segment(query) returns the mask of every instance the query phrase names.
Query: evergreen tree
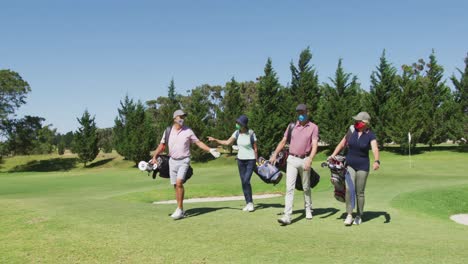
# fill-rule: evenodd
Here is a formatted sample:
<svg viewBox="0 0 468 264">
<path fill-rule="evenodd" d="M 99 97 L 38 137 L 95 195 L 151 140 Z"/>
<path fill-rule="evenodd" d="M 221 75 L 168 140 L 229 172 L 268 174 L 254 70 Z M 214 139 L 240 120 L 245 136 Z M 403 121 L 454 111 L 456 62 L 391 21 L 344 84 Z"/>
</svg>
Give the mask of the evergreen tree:
<svg viewBox="0 0 468 264">
<path fill-rule="evenodd" d="M 54 145 L 54 141 L 56 134 L 56 129 L 53 129 L 51 124 L 44 126 L 37 131 L 37 137 L 33 142 L 34 147 L 33 152 L 33 154 L 49 154 L 53 152 L 55 147 Z"/>
<path fill-rule="evenodd" d="M 239 83 L 235 81 L 234 76 L 229 83 L 227 83 L 224 89 L 224 95 L 221 100 L 219 108 L 217 112 L 216 119 L 216 125 L 217 129 L 214 132 L 213 136 L 218 138 L 225 139 L 229 138 L 235 129 L 235 120 L 242 114 L 248 114 L 244 113 L 245 105 L 241 95 L 241 88 Z M 232 148 L 229 147 L 229 151 L 232 152 Z"/>
<path fill-rule="evenodd" d="M 449 88 L 442 79 L 444 70 L 442 66 L 438 64 L 434 53 L 433 51 L 429 58 L 429 63 L 425 64 L 426 68 L 423 89 L 422 99 L 423 103 L 422 106 L 425 111 L 422 117 L 424 121 L 423 125 L 424 133 L 422 134 L 421 143 L 428 144 L 431 149 L 434 144 L 438 144 L 443 142 L 448 139 L 447 131 L 451 128 L 447 126 L 447 121 L 452 113 L 446 112 L 452 108 L 450 105 L 450 90 Z"/>
<path fill-rule="evenodd" d="M 322 97 L 319 106 L 317 117 L 321 140 L 327 143 L 333 148 L 340 142 L 350 125 L 353 124 L 352 116 L 356 115 L 358 112 L 363 111 L 362 102 L 363 93 L 357 80 L 357 77 L 345 72 L 342 66 L 342 60 L 340 58 L 334 79 L 330 79 L 332 85 L 325 83 L 322 87 Z"/>
<path fill-rule="evenodd" d="M 250 126 L 255 130 L 259 144 L 258 145 L 259 156 L 269 157 L 270 153 L 274 150 L 283 137 L 284 132 L 289 122 L 293 117 L 289 110 L 289 105 L 286 109 L 282 100 L 282 88 L 278 80 L 276 73 L 273 68 L 271 59 L 269 57 L 264 69 L 264 75 L 258 78 L 257 93 L 258 98 L 253 111 L 252 121 L 249 121 Z"/>
<path fill-rule="evenodd" d="M 121 101 L 121 109 L 118 109 L 119 115 L 115 120 L 115 125 L 113 130 L 114 134 L 113 142 L 117 152 L 121 155 L 125 157 L 125 159 L 133 161 L 137 165 L 139 161 L 150 159 L 150 151 L 154 149 L 156 145 L 156 137 L 151 116 L 145 109 L 142 103 L 139 101 L 135 103 L 126 96 L 123 103 Z"/>
<path fill-rule="evenodd" d="M 65 152 L 65 143 L 63 139 L 58 143 L 57 147 L 58 153 L 59 155 L 63 155 Z"/>
<path fill-rule="evenodd" d="M 99 152 L 98 144 L 97 129 L 95 122 L 95 117 L 91 117 L 88 111 L 86 109 L 81 118 L 77 118 L 80 126 L 74 135 L 74 145 L 73 143 L 74 153 L 78 153 L 78 158 L 80 162 L 84 163 L 85 168 L 87 163 L 93 161 L 97 156 Z"/>
<path fill-rule="evenodd" d="M 411 147 L 415 147 L 421 136 L 424 131 L 422 118 L 420 118 L 424 113 L 422 98 L 424 78 L 420 74 L 420 72 L 424 66 L 424 61 L 420 60 L 419 63 L 412 64 L 414 66 L 402 65 L 403 72 L 402 75 L 397 77 L 398 84 L 398 88 L 396 92 L 391 95 L 388 105 L 389 107 L 389 111 L 393 114 L 387 119 L 387 124 L 384 128 L 386 133 L 390 137 L 392 141 L 399 144 L 404 153 L 406 153 L 408 149 L 408 133 L 411 133 Z"/>
<path fill-rule="evenodd" d="M 385 49 L 380 58 L 380 63 L 373 72 L 371 76 L 371 85 L 369 95 L 366 102 L 368 111 L 372 118 L 372 128 L 376 136 L 381 148 L 385 142 L 386 143 L 391 142 L 391 138 L 386 133 L 385 128 L 388 124 L 387 123 L 393 114 L 393 113 L 390 109 L 389 101 L 391 96 L 395 93 L 398 87 L 396 68 L 391 65 L 387 60 L 385 56 Z"/>
<path fill-rule="evenodd" d="M 464 60 L 465 66 L 464 71 L 457 69 L 461 76 L 459 80 L 452 74 L 451 80 L 455 88 L 454 99 L 458 109 L 456 110 L 457 116 L 457 120 L 456 124 L 452 124 L 457 127 L 455 134 L 457 139 L 464 138 L 465 141 L 461 141 L 467 144 L 468 142 L 468 53 Z"/>
<path fill-rule="evenodd" d="M 220 86 L 211 86 L 206 84 L 190 90 L 190 95 L 183 97 L 181 101 L 184 106 L 184 110 L 187 114 L 186 121 L 186 125 L 192 129 L 197 137 L 203 142 L 209 136 L 213 135 L 215 124 L 215 116 L 219 111 L 218 109 L 222 87 Z M 196 161 L 205 161 L 213 157 L 210 154 L 192 145 L 191 154 L 192 159 Z M 226 126 L 230 126 L 227 123 Z"/>
<path fill-rule="evenodd" d="M 297 68 L 291 61 L 290 68 L 292 75 L 291 85 L 290 89 L 292 102 L 293 102 L 290 106 L 290 111 L 293 112 L 297 104 L 302 103 L 306 104 L 308 108 L 311 113 L 315 114 L 318 107 L 318 103 L 320 96 L 319 89 L 318 76 L 315 71 L 315 70 L 310 64 L 312 57 L 309 47 L 301 52 Z"/>
<path fill-rule="evenodd" d="M 148 107 L 147 111 L 153 119 L 152 127 L 156 132 L 156 136 L 159 140 L 162 136 L 162 134 L 168 126 L 172 125 L 173 120 L 172 116 L 174 111 L 181 108 L 180 98 L 181 96 L 176 93 L 174 79 L 172 79 L 168 87 L 168 96 L 166 97 L 162 96 L 157 98 L 154 100 L 150 100 L 145 103 Z"/>
<path fill-rule="evenodd" d="M 113 148 L 112 141 L 113 143 L 113 129 L 111 128 L 107 128 L 103 129 L 99 129 L 97 130 L 98 138 L 98 145 L 100 149 L 101 150 L 105 153 L 111 153 Z"/>
</svg>

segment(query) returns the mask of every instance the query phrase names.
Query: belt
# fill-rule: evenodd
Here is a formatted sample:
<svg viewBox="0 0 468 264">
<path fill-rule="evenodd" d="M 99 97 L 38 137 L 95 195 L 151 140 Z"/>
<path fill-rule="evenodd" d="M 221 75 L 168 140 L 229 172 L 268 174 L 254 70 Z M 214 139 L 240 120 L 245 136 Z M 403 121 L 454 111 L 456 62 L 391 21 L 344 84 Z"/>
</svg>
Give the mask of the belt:
<svg viewBox="0 0 468 264">
<path fill-rule="evenodd" d="M 303 159 L 304 158 L 308 156 L 309 154 L 302 155 L 298 155 L 291 153 L 288 154 L 291 156 L 292 156 Z"/>
<path fill-rule="evenodd" d="M 170 157 L 171 159 L 176 160 L 181 160 L 191 157 L 189 156 L 185 156 L 187 157 L 176 158 Z"/>
</svg>

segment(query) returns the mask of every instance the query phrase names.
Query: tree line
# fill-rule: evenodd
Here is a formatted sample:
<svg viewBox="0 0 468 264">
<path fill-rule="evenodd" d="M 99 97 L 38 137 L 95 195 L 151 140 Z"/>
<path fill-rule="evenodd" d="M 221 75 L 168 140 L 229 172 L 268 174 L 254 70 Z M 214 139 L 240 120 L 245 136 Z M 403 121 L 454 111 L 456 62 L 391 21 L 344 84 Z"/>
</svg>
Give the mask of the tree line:
<svg viewBox="0 0 468 264">
<path fill-rule="evenodd" d="M 387 143 L 395 143 L 405 150 L 420 143 L 431 146 L 450 140 L 465 144 L 468 137 L 468 54 L 464 60 L 464 69 L 459 69 L 449 79 L 454 89 L 450 89 L 444 77 L 444 69 L 438 62 L 434 51 L 425 59 L 398 67 L 388 61 L 384 49 L 377 65 L 370 75 L 370 86 L 368 90 L 362 88 L 357 76 L 345 70 L 342 59 L 338 60 L 335 74 L 321 84 L 313 62 L 311 50 L 307 48 L 301 52 L 297 62 L 290 62 L 291 82 L 285 86 L 280 84 L 271 58 L 267 59 L 262 75 L 251 81 L 237 82 L 234 77 L 223 86 L 205 84 L 187 91 L 187 95 L 177 94 L 174 79 L 169 82 L 167 95 L 144 102 L 134 100 L 126 96 L 122 99 L 113 128 L 98 129 L 88 110 L 77 120 L 80 125 L 79 130 L 61 135 L 49 125 L 44 125 L 45 118 L 27 116 L 20 119 L 7 118 L 24 102 L 30 87 L 17 73 L 7 70 L 0 70 L 0 85 L 1 89 L 0 110 L 2 139 L 0 149 L 2 155 L 7 155 L 60 152 L 69 149 L 78 154 L 81 161 L 86 164 L 95 158 L 99 149 L 108 152 L 114 149 L 127 159 L 136 162 L 150 158 L 149 154 L 159 142 L 166 127 L 172 124 L 172 112 L 182 107 L 189 115 L 186 122 L 203 141 L 208 136 L 227 139 L 235 129 L 235 118 L 244 113 L 250 118 L 249 125 L 256 132 L 259 142 L 259 154 L 267 157 L 281 139 L 288 124 L 295 121 L 295 105 L 305 103 L 310 110 L 310 118 L 320 127 L 320 141 L 335 147 L 353 121 L 351 117 L 361 111 L 368 111 L 372 117 L 371 126 L 376 134 L 381 148 Z M 192 159 L 201 161 L 209 159 L 209 155 L 194 147 L 192 154 Z M 412 135 L 411 147 L 408 142 L 408 131 Z"/>
</svg>

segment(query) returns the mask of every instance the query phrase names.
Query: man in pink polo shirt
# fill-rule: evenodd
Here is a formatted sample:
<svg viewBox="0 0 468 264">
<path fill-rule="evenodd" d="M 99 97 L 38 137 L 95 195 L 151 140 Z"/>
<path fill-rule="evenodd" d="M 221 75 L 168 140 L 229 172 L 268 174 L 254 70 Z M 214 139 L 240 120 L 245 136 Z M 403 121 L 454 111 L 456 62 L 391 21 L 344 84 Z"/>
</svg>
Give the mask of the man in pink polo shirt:
<svg viewBox="0 0 468 264">
<path fill-rule="evenodd" d="M 306 219 L 311 220 L 312 218 L 312 204 L 310 184 L 310 172 L 313 159 L 317 151 L 318 145 L 318 126 L 310 121 L 309 120 L 307 114 L 308 114 L 306 105 L 300 104 L 296 107 L 297 121 L 291 133 L 291 137 L 289 145 L 289 156 L 287 160 L 286 177 L 286 189 L 284 214 L 282 218 L 278 219 L 278 222 L 283 225 L 287 225 L 291 223 L 291 217 L 293 208 L 293 204 L 295 185 L 298 173 L 301 178 L 304 194 L 304 202 Z M 273 165 L 276 161 L 276 157 L 281 150 L 283 149 L 287 142 L 289 127 L 285 131 L 283 138 L 270 158 L 270 161 Z"/>
<path fill-rule="evenodd" d="M 177 204 L 178 206 L 175 211 L 171 216 L 175 220 L 183 218 L 185 215 L 183 208 L 184 190 L 183 181 L 184 183 L 185 176 L 190 164 L 190 146 L 192 142 L 200 148 L 212 154 L 216 159 L 221 154 L 215 150 L 217 149 L 212 149 L 198 139 L 192 130 L 188 127 L 184 126 L 184 121 L 187 114 L 181 110 L 176 110 L 173 114 L 173 125 L 169 137 L 169 143 L 165 142 L 165 132 L 161 140 L 159 145 L 154 154 L 152 161 L 153 164 L 157 164 L 158 155 L 165 149 L 166 145 L 170 148 L 168 153 L 170 157 L 169 162 L 169 166 L 170 180 L 175 189 Z"/>
</svg>

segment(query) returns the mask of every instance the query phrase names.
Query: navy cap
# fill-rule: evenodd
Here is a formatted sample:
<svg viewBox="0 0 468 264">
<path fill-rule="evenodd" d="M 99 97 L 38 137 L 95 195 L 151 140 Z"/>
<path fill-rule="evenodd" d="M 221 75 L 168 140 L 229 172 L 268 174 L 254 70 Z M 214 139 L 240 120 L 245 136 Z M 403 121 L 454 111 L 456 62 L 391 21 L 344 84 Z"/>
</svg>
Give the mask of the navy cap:
<svg viewBox="0 0 468 264">
<path fill-rule="evenodd" d="M 236 122 L 240 124 L 243 127 L 247 127 L 248 123 L 248 117 L 245 115 L 241 115 L 237 120 L 236 118 Z"/>
</svg>

